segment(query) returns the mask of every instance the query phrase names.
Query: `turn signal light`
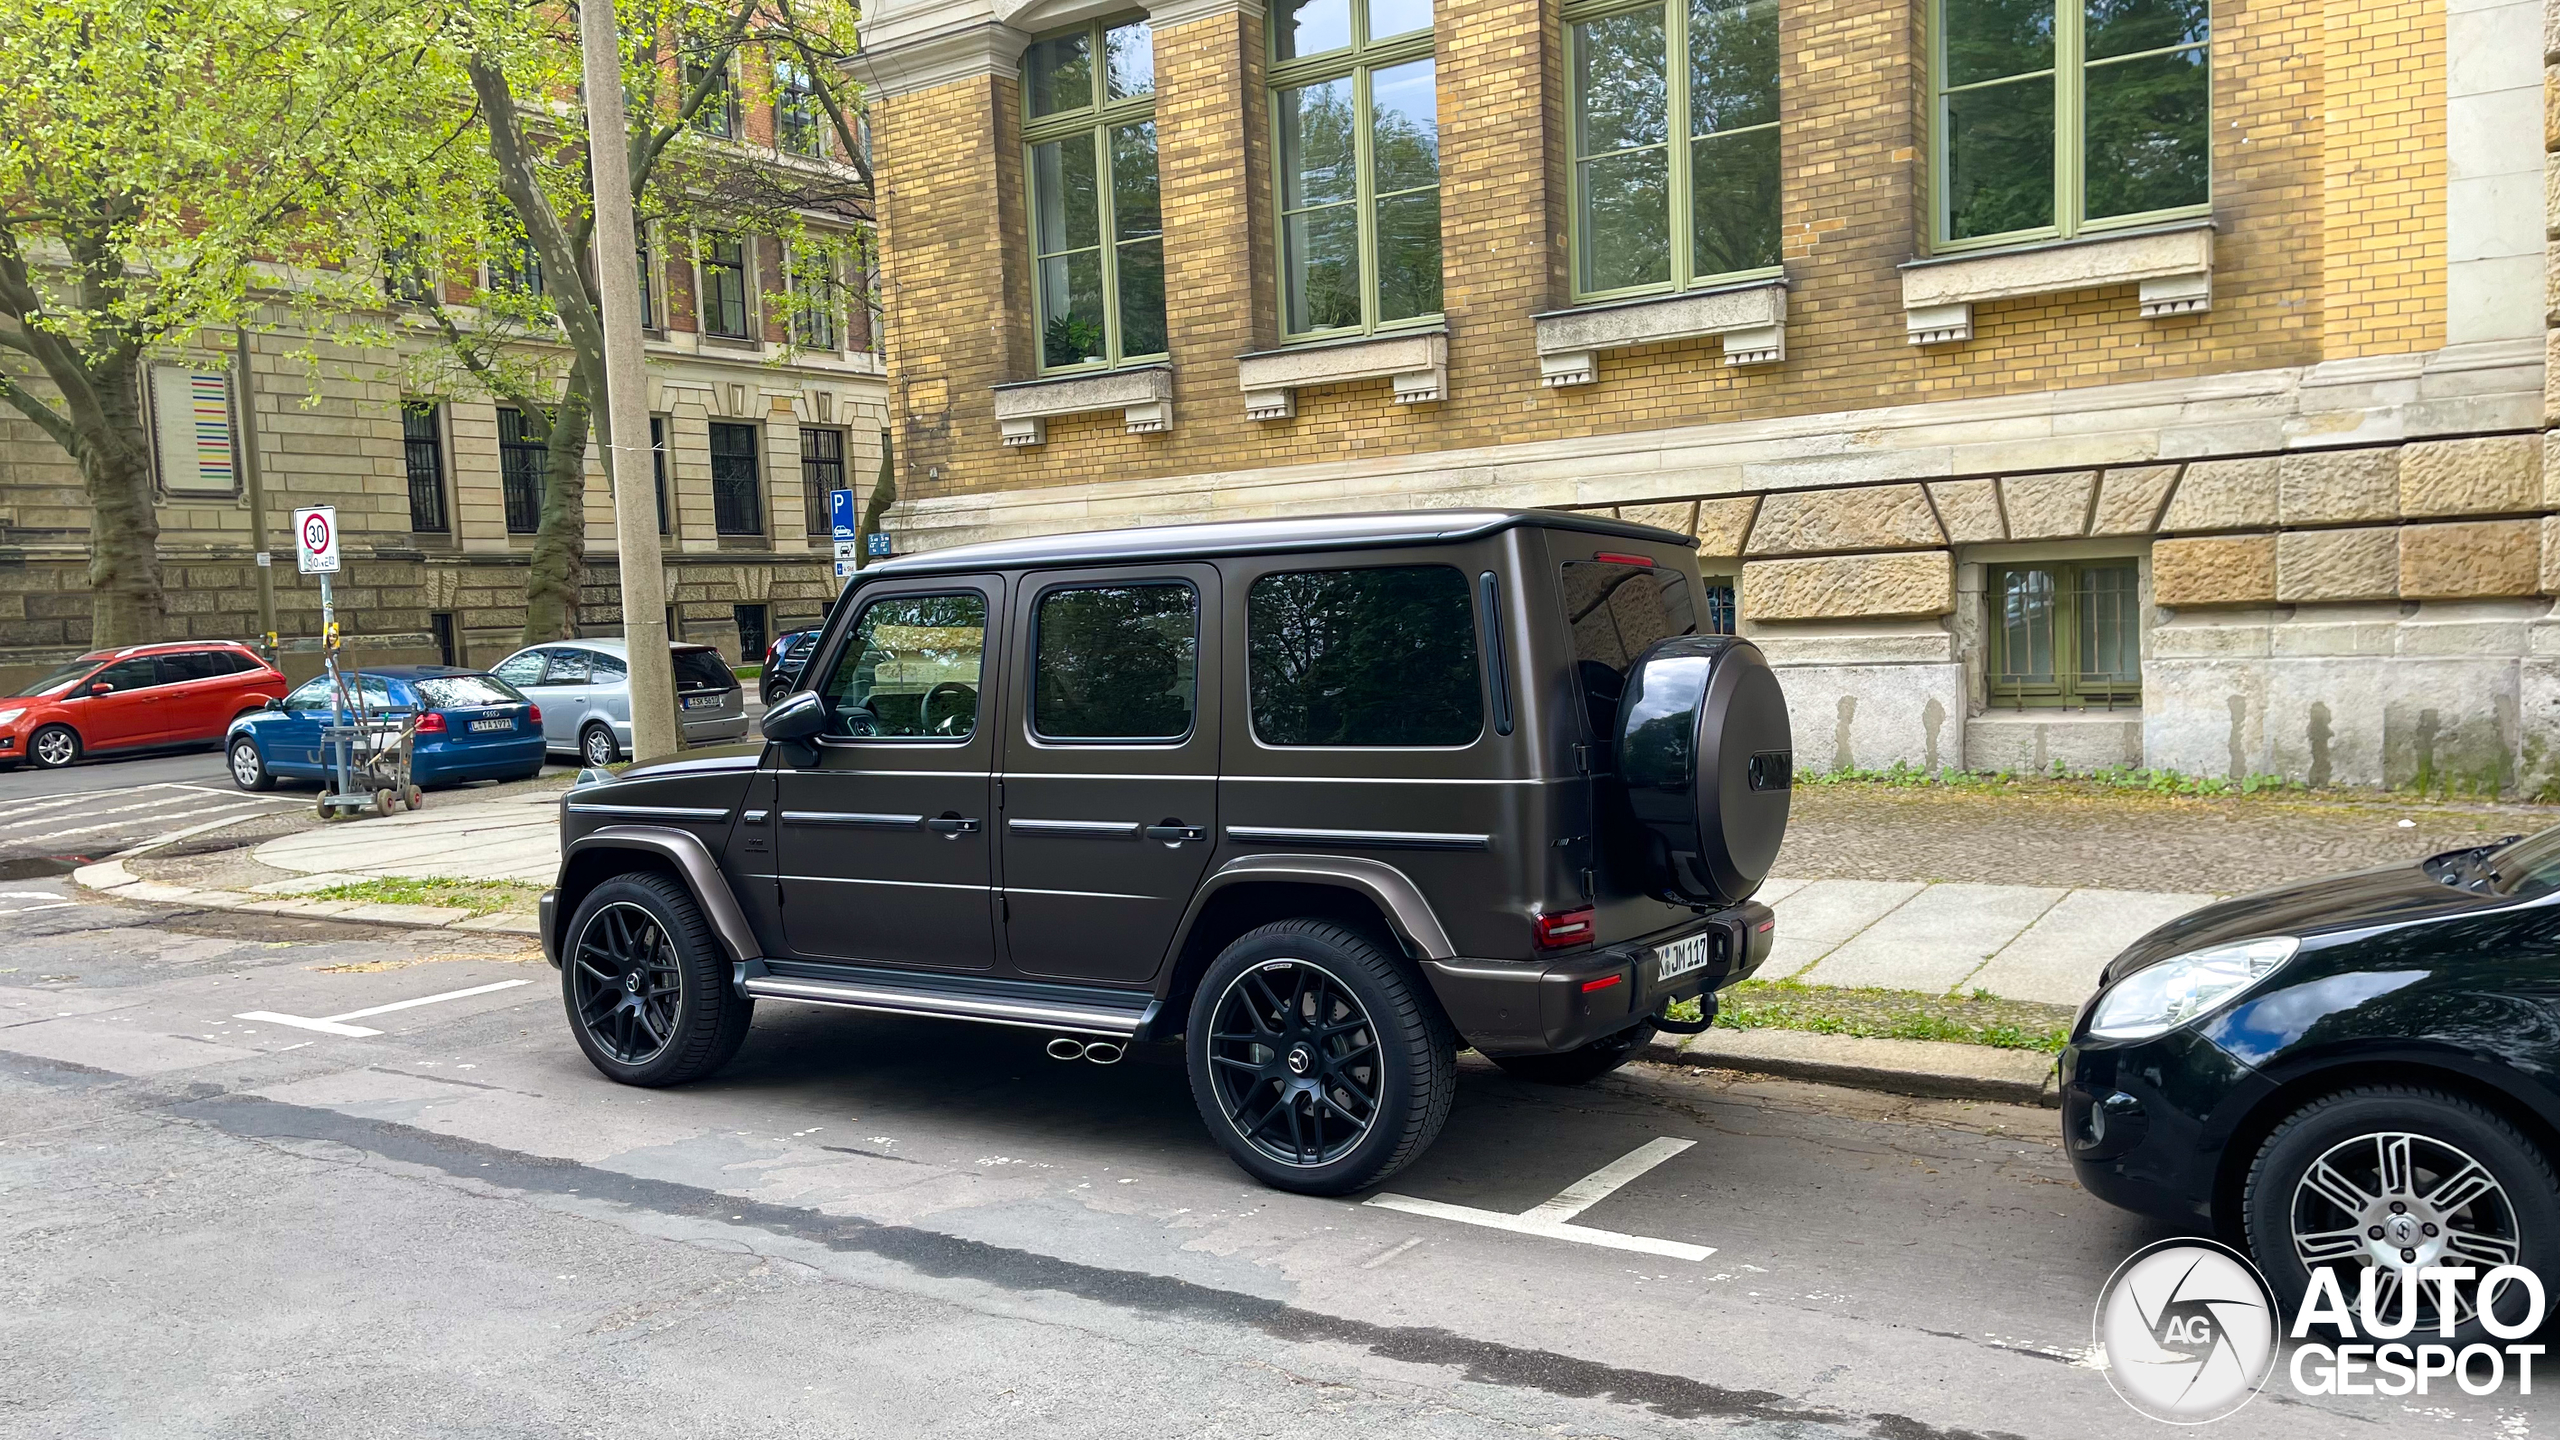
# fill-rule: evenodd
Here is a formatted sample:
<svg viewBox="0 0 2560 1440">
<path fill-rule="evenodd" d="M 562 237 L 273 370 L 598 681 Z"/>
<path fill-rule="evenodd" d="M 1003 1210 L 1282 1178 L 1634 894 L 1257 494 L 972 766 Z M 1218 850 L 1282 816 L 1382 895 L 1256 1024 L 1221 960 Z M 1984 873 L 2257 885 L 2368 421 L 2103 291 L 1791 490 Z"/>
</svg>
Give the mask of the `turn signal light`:
<svg viewBox="0 0 2560 1440">
<path fill-rule="evenodd" d="M 540 725 L 542 718 L 541 712 L 537 704 L 528 706 L 527 724 L 535 726 Z"/>
<path fill-rule="evenodd" d="M 445 717 L 441 712 L 430 711 L 420 715 L 416 728 L 416 734 L 444 734 L 447 728 Z"/>
<path fill-rule="evenodd" d="M 1539 949 L 1564 949 L 1591 943 L 1595 937 L 1595 911 L 1591 906 L 1577 909 L 1537 915 L 1533 920 L 1535 941 Z"/>
</svg>

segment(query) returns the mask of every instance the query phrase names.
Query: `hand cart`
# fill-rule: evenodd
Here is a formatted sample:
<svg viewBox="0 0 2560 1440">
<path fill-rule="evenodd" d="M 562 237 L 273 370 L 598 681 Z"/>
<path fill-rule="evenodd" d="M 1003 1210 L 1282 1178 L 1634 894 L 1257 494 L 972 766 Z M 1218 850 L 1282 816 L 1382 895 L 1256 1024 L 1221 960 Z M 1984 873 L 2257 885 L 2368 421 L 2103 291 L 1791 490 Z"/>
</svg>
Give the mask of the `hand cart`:
<svg viewBox="0 0 2560 1440">
<path fill-rule="evenodd" d="M 330 776 L 315 805 L 322 820 L 369 811 L 386 817 L 399 807 L 413 811 L 423 807 L 423 791 L 412 779 L 412 754 L 419 716 L 369 710 L 360 681 L 352 685 L 339 673 L 334 652 L 328 661 L 332 680 L 333 718 L 321 728 L 324 752 L 330 759 Z"/>
</svg>

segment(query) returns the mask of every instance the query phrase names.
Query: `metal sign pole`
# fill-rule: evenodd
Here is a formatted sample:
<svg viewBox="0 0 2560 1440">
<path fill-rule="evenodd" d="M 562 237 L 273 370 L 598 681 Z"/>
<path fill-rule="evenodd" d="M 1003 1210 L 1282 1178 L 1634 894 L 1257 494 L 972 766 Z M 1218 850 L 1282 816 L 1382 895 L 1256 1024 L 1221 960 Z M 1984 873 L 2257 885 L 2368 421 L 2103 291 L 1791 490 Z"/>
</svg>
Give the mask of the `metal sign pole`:
<svg viewBox="0 0 2560 1440">
<path fill-rule="evenodd" d="M 345 683 L 338 664 L 337 637 L 331 578 L 324 572 L 320 577 L 324 662 L 331 681 L 333 746 L 334 751 L 335 793 L 344 797 L 352 792 L 348 738 L 349 722 Z"/>
</svg>

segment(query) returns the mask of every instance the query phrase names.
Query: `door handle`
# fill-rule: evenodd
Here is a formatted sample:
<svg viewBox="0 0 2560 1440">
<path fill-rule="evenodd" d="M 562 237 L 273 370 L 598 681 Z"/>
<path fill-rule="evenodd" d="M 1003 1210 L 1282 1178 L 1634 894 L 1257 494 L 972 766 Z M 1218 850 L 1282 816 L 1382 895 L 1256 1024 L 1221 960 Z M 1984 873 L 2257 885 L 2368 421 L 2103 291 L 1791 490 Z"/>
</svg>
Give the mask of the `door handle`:
<svg viewBox="0 0 2560 1440">
<path fill-rule="evenodd" d="M 982 827 L 979 819 L 947 815 L 927 819 L 924 823 L 927 829 L 947 839 L 956 838 L 962 834 L 975 833 Z"/>
<path fill-rule="evenodd" d="M 1207 837 L 1207 827 L 1169 823 L 1145 826 L 1143 832 L 1146 839 L 1173 845 L 1195 841 L 1204 841 Z"/>
</svg>

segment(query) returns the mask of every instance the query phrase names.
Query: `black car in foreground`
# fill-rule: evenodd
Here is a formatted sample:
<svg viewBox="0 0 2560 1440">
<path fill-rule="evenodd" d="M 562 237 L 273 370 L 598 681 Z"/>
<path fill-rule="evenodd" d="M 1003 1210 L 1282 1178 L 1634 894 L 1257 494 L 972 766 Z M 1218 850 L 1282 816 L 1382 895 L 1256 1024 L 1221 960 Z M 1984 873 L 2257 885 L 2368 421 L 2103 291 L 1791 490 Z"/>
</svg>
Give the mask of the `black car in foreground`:
<svg viewBox="0 0 2560 1440">
<path fill-rule="evenodd" d="M 2061 1060 L 2064 1141 L 2083 1185 L 2115 1205 L 2188 1222 L 2201 1218 L 2247 1247 L 2288 1305 L 2305 1294 L 2315 1268 L 2333 1268 L 2350 1303 L 2372 1267 L 2382 1314 L 2397 1314 L 2404 1267 L 2521 1265 L 2541 1276 L 2560 1276 L 2560 975 L 2560 828 L 2410 864 L 2297 883 L 2207 906 L 2148 933 L 2108 964 Z M 2432 1328 L 2437 1286 L 2422 1286 L 2418 1312 Z M 2476 1321 L 2457 1299 L 2457 1325 Z"/>
</svg>

